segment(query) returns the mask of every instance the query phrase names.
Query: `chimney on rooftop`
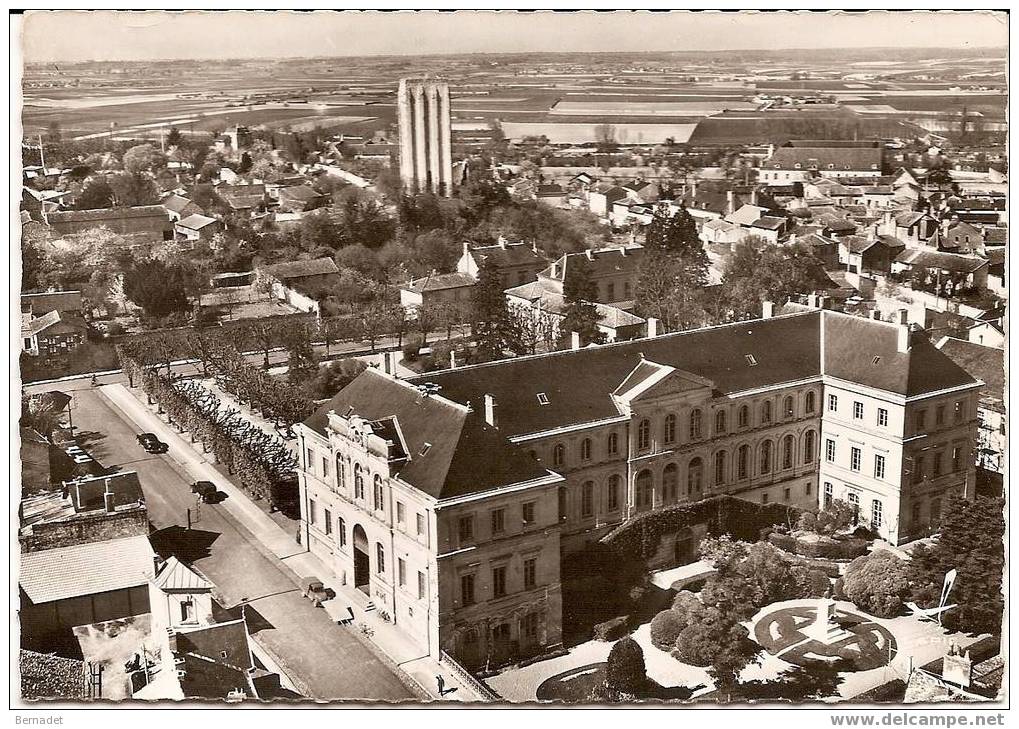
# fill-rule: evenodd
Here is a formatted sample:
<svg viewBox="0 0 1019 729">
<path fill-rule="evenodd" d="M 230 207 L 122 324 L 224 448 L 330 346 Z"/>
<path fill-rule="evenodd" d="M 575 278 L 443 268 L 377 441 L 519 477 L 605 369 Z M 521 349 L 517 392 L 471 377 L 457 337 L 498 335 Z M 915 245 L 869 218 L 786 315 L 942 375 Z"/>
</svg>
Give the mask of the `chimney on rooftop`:
<svg viewBox="0 0 1019 729">
<path fill-rule="evenodd" d="M 808 302 L 808 306 L 811 308 L 820 308 L 819 296 L 815 293 L 810 293 L 807 298 Z"/>
<path fill-rule="evenodd" d="M 774 317 L 774 303 L 770 301 L 762 301 L 762 319 L 768 319 Z"/>
<path fill-rule="evenodd" d="M 455 369 L 457 365 L 456 359 L 456 355 L 455 350 L 451 349 L 450 352 L 449 363 L 450 369 Z"/>
<path fill-rule="evenodd" d="M 594 259 L 594 255 L 592 249 L 588 248 L 585 252 L 586 256 L 589 261 L 593 261 Z"/>
<path fill-rule="evenodd" d="M 497 427 L 497 419 L 495 410 L 496 404 L 493 395 L 486 393 L 484 397 L 485 407 L 485 420 L 491 427 Z"/>
<path fill-rule="evenodd" d="M 470 251 L 469 242 L 464 240 L 463 245 L 463 255 L 467 255 Z"/>
<path fill-rule="evenodd" d="M 571 350 L 579 350 L 581 347 L 581 338 L 579 333 L 575 331 L 571 331 Z"/>
<path fill-rule="evenodd" d="M 908 325 L 909 322 L 908 309 L 902 308 L 897 310 L 897 323 L 904 325 Z"/>
<path fill-rule="evenodd" d="M 790 233 L 788 240 L 788 244 L 791 246 L 795 245 L 797 241 L 797 234 L 795 233 Z"/>
<path fill-rule="evenodd" d="M 647 320 L 647 338 L 654 338 L 658 336 L 658 331 L 659 319 L 650 316 Z"/>
<path fill-rule="evenodd" d="M 870 318 L 876 321 L 882 321 L 881 311 L 875 307 L 870 314 Z"/>
<path fill-rule="evenodd" d="M 507 245 L 507 241 L 505 237 L 502 235 L 500 235 L 498 241 L 499 248 L 506 249 Z"/>
<path fill-rule="evenodd" d="M 750 204 L 754 206 L 758 206 L 758 200 L 757 191 L 756 187 L 752 187 L 751 190 Z"/>
<path fill-rule="evenodd" d="M 383 353 L 383 362 L 384 372 L 389 375 L 396 376 L 396 352 L 387 351 Z"/>
<path fill-rule="evenodd" d="M 900 353 L 907 353 L 910 348 L 910 343 L 911 331 L 909 323 L 897 323 L 897 351 Z"/>
</svg>

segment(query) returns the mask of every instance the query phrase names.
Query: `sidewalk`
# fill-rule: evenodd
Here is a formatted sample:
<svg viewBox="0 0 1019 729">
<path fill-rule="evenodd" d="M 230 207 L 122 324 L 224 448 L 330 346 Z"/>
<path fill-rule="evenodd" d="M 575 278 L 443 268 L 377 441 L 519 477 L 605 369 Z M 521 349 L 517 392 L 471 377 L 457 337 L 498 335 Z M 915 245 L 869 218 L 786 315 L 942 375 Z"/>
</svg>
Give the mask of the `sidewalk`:
<svg viewBox="0 0 1019 729">
<path fill-rule="evenodd" d="M 100 391 L 110 404 L 138 426 L 140 430 L 151 432 L 172 447 L 168 454 L 196 479 L 212 481 L 228 497 L 217 506 L 226 511 L 287 568 L 298 585 L 303 577 L 317 577 L 336 592 L 336 598 L 322 603 L 326 611 L 335 621 L 349 618 L 348 605 L 354 616 L 354 631 L 363 642 L 368 640 L 360 631 L 361 624 L 368 626 L 373 633 L 369 642 L 415 682 L 431 699 L 449 701 L 484 701 L 473 689 L 459 681 L 453 672 L 417 648 L 395 626 L 377 618 L 377 611 L 365 614 L 366 596 L 352 588 L 327 579 L 331 572 L 318 558 L 296 543 L 294 534 L 285 531 L 255 505 L 245 493 L 215 469 L 210 458 L 200 452 L 200 445 L 189 443 L 189 438 L 164 421 L 122 384 L 104 385 Z M 443 676 L 447 687 L 445 695 L 439 696 L 437 681 L 439 675 Z"/>
</svg>

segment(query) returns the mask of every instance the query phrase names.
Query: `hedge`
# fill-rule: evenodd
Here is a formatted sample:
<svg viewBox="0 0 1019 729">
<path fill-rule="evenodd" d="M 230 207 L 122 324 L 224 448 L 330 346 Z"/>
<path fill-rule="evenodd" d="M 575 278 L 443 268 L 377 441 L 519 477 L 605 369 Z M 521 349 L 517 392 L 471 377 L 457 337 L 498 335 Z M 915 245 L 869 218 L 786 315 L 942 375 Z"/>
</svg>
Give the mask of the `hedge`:
<svg viewBox="0 0 1019 729">
<path fill-rule="evenodd" d="M 594 639 L 601 641 L 612 641 L 620 639 L 629 632 L 630 617 L 627 615 L 617 617 L 594 626 Z"/>
<path fill-rule="evenodd" d="M 754 542 L 759 540 L 764 529 L 780 524 L 796 523 L 803 510 L 794 507 L 778 504 L 760 504 L 725 495 L 721 495 L 698 501 L 640 514 L 610 532 L 600 541 L 613 548 L 617 557 L 626 560 L 646 560 L 652 557 L 658 549 L 662 538 L 698 524 L 707 524 L 709 536 L 728 534 L 741 541 Z"/>
<path fill-rule="evenodd" d="M 869 540 L 855 538 L 837 539 L 818 541 L 810 541 L 798 538 L 792 535 L 773 532 L 767 537 L 769 542 L 785 551 L 805 557 L 815 558 L 845 560 L 852 560 L 867 553 L 870 544 Z"/>
</svg>

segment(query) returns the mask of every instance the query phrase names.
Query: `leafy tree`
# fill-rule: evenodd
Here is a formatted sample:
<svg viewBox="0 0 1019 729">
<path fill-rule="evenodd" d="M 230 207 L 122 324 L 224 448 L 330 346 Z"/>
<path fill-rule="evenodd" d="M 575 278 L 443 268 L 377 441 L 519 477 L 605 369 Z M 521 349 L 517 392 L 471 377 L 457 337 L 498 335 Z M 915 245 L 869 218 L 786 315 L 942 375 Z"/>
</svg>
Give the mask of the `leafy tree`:
<svg viewBox="0 0 1019 729">
<path fill-rule="evenodd" d="M 910 595 L 910 575 L 909 564 L 894 554 L 885 550 L 881 550 L 859 557 L 851 562 L 842 578 L 841 589 L 845 597 L 864 610 L 880 617 L 894 617 L 901 612 L 904 599 Z"/>
<path fill-rule="evenodd" d="M 74 209 L 83 210 L 109 208 L 113 206 L 115 193 L 110 184 L 102 177 L 92 177 L 84 186 L 75 201 Z"/>
<path fill-rule="evenodd" d="M 797 524 L 797 528 L 827 536 L 831 536 L 847 529 L 852 525 L 857 514 L 856 508 L 844 500 L 834 499 L 816 514 L 809 512 L 803 512 Z"/>
<path fill-rule="evenodd" d="M 188 309 L 187 286 L 187 273 L 183 267 L 153 259 L 140 261 L 124 273 L 123 286 L 125 294 L 132 302 L 141 307 L 147 317 L 160 319 L 176 312 L 183 312 Z"/>
<path fill-rule="evenodd" d="M 391 239 L 395 232 L 395 225 L 379 201 L 371 195 L 357 188 L 352 187 L 343 191 L 337 204 L 339 219 L 341 245 L 354 245 L 359 244 L 370 249 L 379 248 Z"/>
<path fill-rule="evenodd" d="M 288 355 L 288 381 L 297 384 L 306 382 L 316 376 L 318 372 L 318 359 L 314 351 L 311 340 L 311 329 L 307 326 L 298 324 L 288 327 L 282 332 Z"/>
<path fill-rule="evenodd" d="M 835 696 L 843 679 L 840 673 L 851 669 L 841 660 L 831 663 L 815 661 L 808 667 L 796 666 L 781 673 L 773 679 L 743 682 L 733 687 L 730 696 L 741 701 L 772 701 L 777 700 L 800 701 L 815 701 Z"/>
<path fill-rule="evenodd" d="M 699 621 L 689 623 L 676 640 L 676 658 L 691 665 L 708 667 L 719 691 L 730 696 L 737 683 L 737 677 L 745 667 L 756 661 L 761 647 L 751 639 L 747 630 L 730 611 L 709 606 L 699 617 Z"/>
<path fill-rule="evenodd" d="M 585 256 L 573 256 L 568 259 L 563 286 L 565 304 L 564 317 L 559 325 L 561 347 L 571 347 L 572 332 L 578 332 L 582 346 L 592 343 L 599 344 L 604 341 L 606 335 L 597 328 L 601 319 L 596 306 L 592 301 L 598 296 L 590 276 Z"/>
<path fill-rule="evenodd" d="M 667 251 L 685 256 L 704 257 L 702 245 L 698 235 L 695 221 L 684 206 L 671 215 L 668 203 L 662 203 L 656 206 L 651 223 L 646 227 L 644 247 L 646 251 Z"/>
<path fill-rule="evenodd" d="M 22 254 L 21 258 L 22 266 L 22 273 L 21 290 L 26 291 L 41 287 L 41 274 L 43 273 L 46 260 L 36 244 L 32 241 L 25 239 L 22 244 Z"/>
<path fill-rule="evenodd" d="M 125 152 L 122 158 L 123 167 L 126 172 L 134 174 L 145 173 L 154 173 L 166 167 L 167 160 L 166 155 L 149 143 L 132 147 Z"/>
<path fill-rule="evenodd" d="M 1004 608 L 1002 589 L 1002 577 L 1004 566 L 1004 501 L 999 498 L 978 497 L 972 502 L 953 496 L 945 506 L 938 538 L 931 545 L 920 545 L 911 552 L 910 571 L 918 603 L 925 606 L 936 605 L 946 573 L 952 569 L 959 570 L 950 600 L 959 606 L 944 613 L 943 624 L 951 630 L 963 630 L 974 633 L 1000 631 Z M 929 585 L 924 595 L 921 588 L 925 585 Z"/>
<path fill-rule="evenodd" d="M 180 147 L 183 140 L 183 136 L 177 127 L 171 126 L 166 138 L 166 143 L 168 147 Z"/>
<path fill-rule="evenodd" d="M 342 241 L 340 228 L 326 210 L 317 210 L 303 217 L 300 222 L 299 233 L 301 247 L 307 250 L 323 247 L 334 249 L 340 246 Z"/>
<path fill-rule="evenodd" d="M 353 358 L 345 358 L 334 361 L 319 369 L 317 374 L 308 384 L 307 388 L 312 397 L 316 399 L 330 398 L 335 395 L 367 368 L 367 364 L 361 360 Z"/>
<path fill-rule="evenodd" d="M 159 194 L 154 180 L 149 174 L 142 172 L 131 172 L 126 171 L 108 177 L 109 186 L 113 192 L 115 205 L 119 207 L 128 207 L 157 204 L 159 200 Z"/>
<path fill-rule="evenodd" d="M 506 349 L 512 347 L 512 324 L 498 271 L 491 261 L 486 260 L 480 268 L 477 282 L 472 291 L 473 329 L 477 345 L 476 354 L 479 361 L 485 362 L 503 358 Z"/>
<path fill-rule="evenodd" d="M 653 618 L 650 624 L 650 635 L 652 644 L 661 650 L 670 651 L 675 645 L 676 640 L 687 624 L 678 611 L 668 609 L 660 612 Z"/>
<path fill-rule="evenodd" d="M 830 282 L 821 260 L 815 256 L 810 247 L 800 243 L 790 246 L 766 243 L 752 236 L 736 246 L 733 253 L 726 262 L 722 285 L 730 308 L 738 318 L 748 318 L 759 314 L 761 301 L 783 302 L 795 294 L 809 293 L 829 286 Z"/>
<path fill-rule="evenodd" d="M 625 637 L 617 642 L 612 648 L 607 659 L 606 672 L 606 687 L 615 697 L 626 696 L 638 696 L 648 687 L 648 682 L 643 652 L 638 643 L 630 637 Z"/>
<path fill-rule="evenodd" d="M 423 268 L 441 273 L 451 272 L 455 269 L 461 250 L 450 234 L 443 230 L 435 229 L 421 234 L 414 239 L 413 244 L 415 259 Z"/>
</svg>

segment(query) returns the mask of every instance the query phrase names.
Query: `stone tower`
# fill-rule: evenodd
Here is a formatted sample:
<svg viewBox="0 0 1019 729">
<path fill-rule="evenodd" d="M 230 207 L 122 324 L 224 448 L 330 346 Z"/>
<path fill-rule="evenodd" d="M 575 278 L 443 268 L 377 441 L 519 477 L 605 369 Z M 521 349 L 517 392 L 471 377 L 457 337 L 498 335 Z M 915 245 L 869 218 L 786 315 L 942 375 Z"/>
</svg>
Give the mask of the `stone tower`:
<svg viewBox="0 0 1019 729">
<path fill-rule="evenodd" d="M 429 79 L 400 79 L 397 102 L 400 140 L 400 169 L 401 179 L 407 189 L 412 192 L 430 191 L 439 195 L 450 196 L 452 183 L 450 100 L 448 82 Z"/>
</svg>

